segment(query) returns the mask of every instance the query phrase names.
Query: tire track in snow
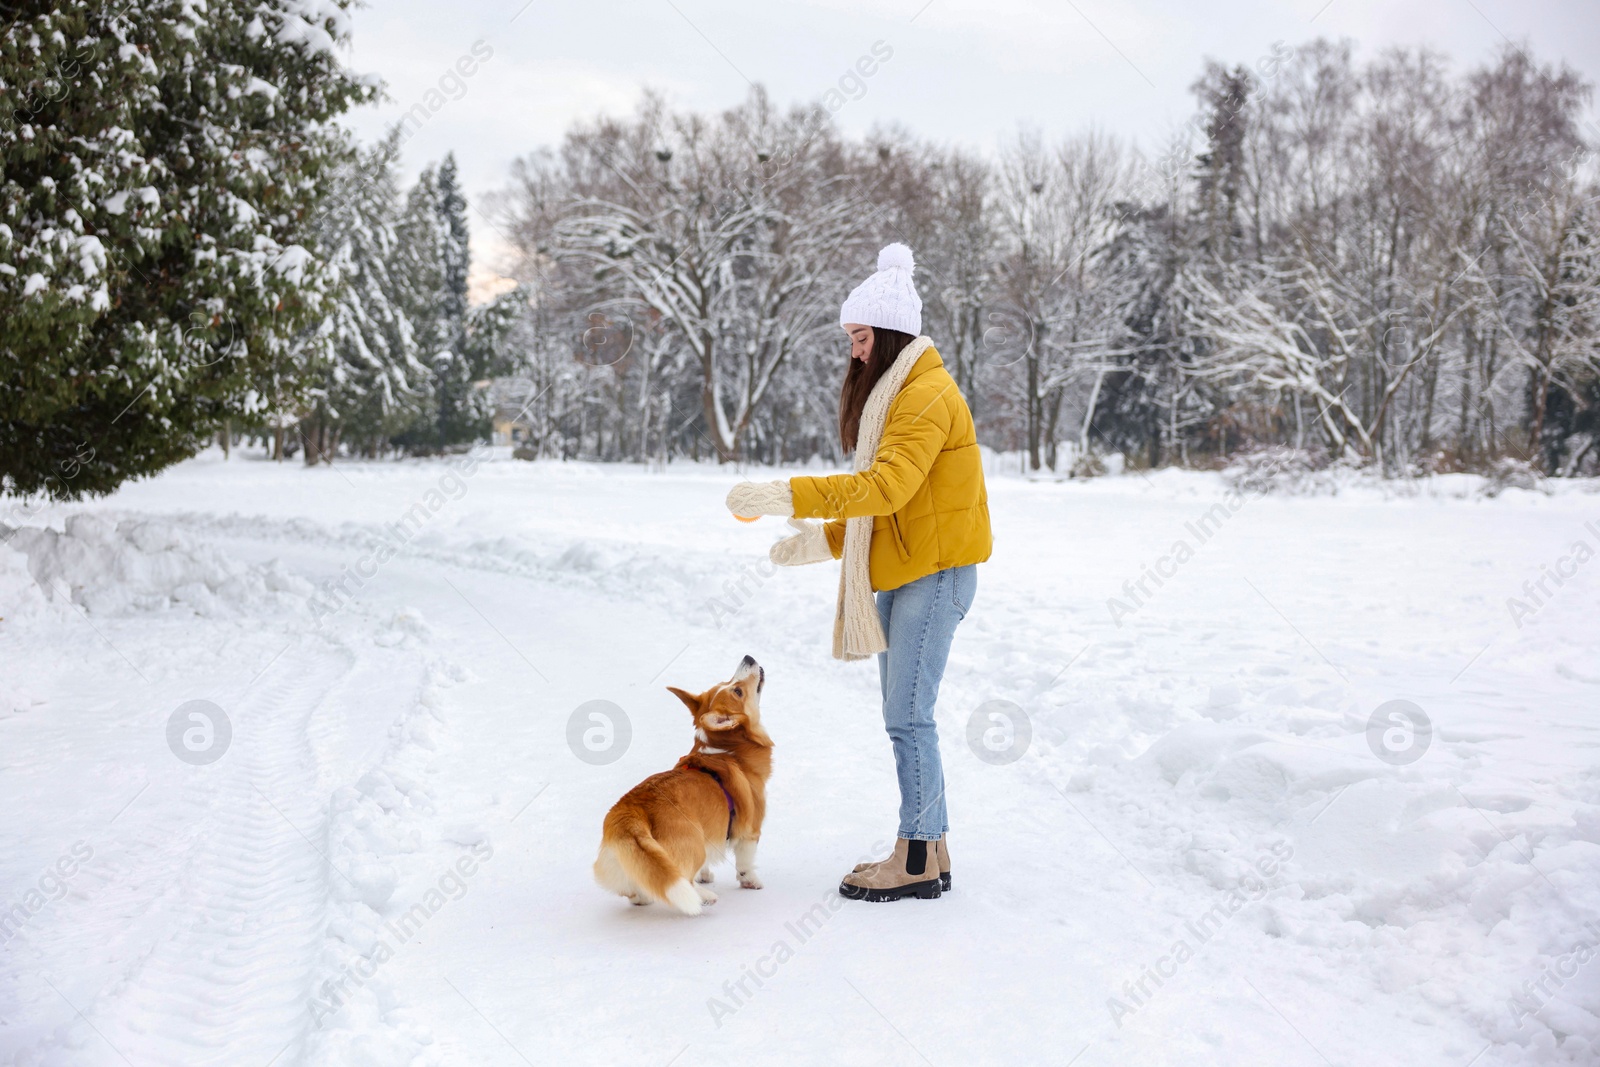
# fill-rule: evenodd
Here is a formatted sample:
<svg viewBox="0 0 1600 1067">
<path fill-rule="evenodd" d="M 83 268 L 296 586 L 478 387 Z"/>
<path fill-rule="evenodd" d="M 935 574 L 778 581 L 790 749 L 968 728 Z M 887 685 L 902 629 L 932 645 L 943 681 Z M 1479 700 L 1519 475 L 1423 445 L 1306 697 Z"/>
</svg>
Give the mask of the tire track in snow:
<svg viewBox="0 0 1600 1067">
<path fill-rule="evenodd" d="M 305 1037 L 305 998 L 323 941 L 331 872 L 318 843 L 325 835 L 326 805 L 315 788 L 316 770 L 306 738 L 307 726 L 351 667 L 350 657 L 324 649 L 294 650 L 233 709 L 233 746 L 218 768 L 225 773 L 189 788 L 189 805 L 205 818 L 163 900 L 169 929 L 142 959 L 89 1003 L 74 1005 L 83 1015 L 61 1036 L 80 1052 L 98 1047 L 110 1062 L 123 1062 L 123 1048 L 136 1049 L 134 1063 L 179 1067 L 296 1062 L 293 1046 Z M 36 1062 L 57 1062 L 45 1054 Z"/>
</svg>

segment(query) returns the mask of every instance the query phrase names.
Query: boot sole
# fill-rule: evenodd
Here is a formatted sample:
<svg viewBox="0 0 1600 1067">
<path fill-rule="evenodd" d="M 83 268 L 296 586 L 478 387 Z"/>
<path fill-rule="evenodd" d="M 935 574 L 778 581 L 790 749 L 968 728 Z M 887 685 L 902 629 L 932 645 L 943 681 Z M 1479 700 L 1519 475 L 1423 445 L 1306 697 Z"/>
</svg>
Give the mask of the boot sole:
<svg viewBox="0 0 1600 1067">
<path fill-rule="evenodd" d="M 952 879 L 950 872 L 942 872 L 939 877 L 941 884 L 941 891 L 946 892 L 951 891 Z M 857 873 L 870 865 L 864 864 L 855 869 Z"/>
<path fill-rule="evenodd" d="M 900 886 L 880 889 L 841 883 L 839 893 L 843 898 L 879 902 L 893 901 L 909 897 L 921 899 L 938 899 L 943 893 L 942 879 L 937 878 L 923 882 L 908 883 Z"/>
</svg>

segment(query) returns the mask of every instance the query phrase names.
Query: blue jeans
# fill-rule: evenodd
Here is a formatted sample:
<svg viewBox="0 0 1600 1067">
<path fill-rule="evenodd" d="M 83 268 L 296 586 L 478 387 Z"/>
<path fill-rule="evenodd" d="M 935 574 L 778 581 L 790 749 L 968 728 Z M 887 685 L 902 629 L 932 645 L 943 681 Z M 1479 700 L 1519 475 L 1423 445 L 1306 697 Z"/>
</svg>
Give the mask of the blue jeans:
<svg viewBox="0 0 1600 1067">
<path fill-rule="evenodd" d="M 898 836 L 909 840 L 936 841 L 948 830 L 943 774 L 934 713 L 936 699 L 955 629 L 972 605 L 976 587 L 976 566 L 970 565 L 938 571 L 893 590 L 877 592 L 876 605 L 889 648 L 878 656 L 885 726 L 892 743 L 901 798 Z"/>
</svg>

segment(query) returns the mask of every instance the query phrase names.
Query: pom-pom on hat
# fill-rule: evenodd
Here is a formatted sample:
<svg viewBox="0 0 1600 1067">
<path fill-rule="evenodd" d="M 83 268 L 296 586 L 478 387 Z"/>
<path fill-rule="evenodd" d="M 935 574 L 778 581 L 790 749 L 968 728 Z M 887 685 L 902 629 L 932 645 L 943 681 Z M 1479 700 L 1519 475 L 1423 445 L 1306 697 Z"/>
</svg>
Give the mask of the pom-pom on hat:
<svg viewBox="0 0 1600 1067">
<path fill-rule="evenodd" d="M 922 303 L 912 280 L 914 261 L 911 248 L 899 242 L 887 245 L 879 253 L 876 272 L 853 290 L 842 306 L 840 318 L 841 326 L 853 323 L 904 332 L 914 337 L 920 335 Z"/>
</svg>

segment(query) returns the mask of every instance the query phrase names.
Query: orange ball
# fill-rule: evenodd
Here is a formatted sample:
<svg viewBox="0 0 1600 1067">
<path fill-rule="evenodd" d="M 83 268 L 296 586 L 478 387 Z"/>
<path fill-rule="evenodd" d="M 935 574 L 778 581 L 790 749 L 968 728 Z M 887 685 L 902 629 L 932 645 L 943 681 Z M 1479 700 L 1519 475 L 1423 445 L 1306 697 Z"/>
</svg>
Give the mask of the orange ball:
<svg viewBox="0 0 1600 1067">
<path fill-rule="evenodd" d="M 760 516 L 744 516 L 735 514 L 733 517 L 737 520 L 744 523 L 752 523 L 758 520 Z"/>
</svg>

